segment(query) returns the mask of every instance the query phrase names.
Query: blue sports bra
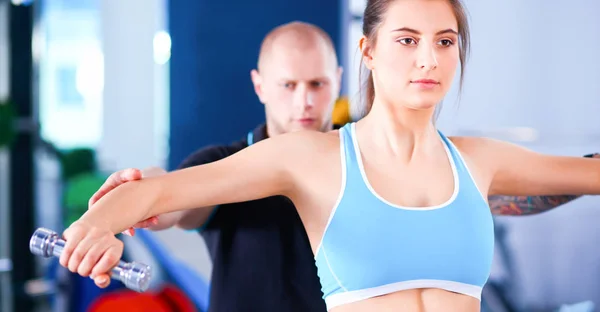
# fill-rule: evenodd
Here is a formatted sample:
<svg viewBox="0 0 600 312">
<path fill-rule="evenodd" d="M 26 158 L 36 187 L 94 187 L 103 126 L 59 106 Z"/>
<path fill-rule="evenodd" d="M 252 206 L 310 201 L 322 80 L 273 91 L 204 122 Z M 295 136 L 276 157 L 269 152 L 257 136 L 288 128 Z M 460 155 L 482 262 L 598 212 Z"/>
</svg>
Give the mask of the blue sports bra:
<svg viewBox="0 0 600 312">
<path fill-rule="evenodd" d="M 475 297 L 480 300 L 482 288 L 487 281 L 492 264 L 494 237 L 492 216 L 487 202 L 483 197 L 456 147 L 440 131 L 453 170 L 455 190 L 448 201 L 438 206 L 413 208 L 395 205 L 382 198 L 373 190 L 366 177 L 355 132 L 355 123 L 350 123 L 339 130 L 342 167 L 342 189 L 337 202 L 332 211 L 315 255 L 316 264 L 328 310 L 341 305 L 403 290 L 421 288 L 438 288 Z"/>
</svg>

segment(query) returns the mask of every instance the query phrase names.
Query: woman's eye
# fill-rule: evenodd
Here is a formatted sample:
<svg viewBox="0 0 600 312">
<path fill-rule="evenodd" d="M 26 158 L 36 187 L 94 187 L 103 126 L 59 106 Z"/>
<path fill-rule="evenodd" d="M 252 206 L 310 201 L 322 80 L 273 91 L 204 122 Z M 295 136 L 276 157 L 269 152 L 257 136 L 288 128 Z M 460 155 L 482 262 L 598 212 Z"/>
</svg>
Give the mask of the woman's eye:
<svg viewBox="0 0 600 312">
<path fill-rule="evenodd" d="M 399 40 L 400 43 L 406 45 L 411 45 L 416 44 L 416 40 L 415 40 L 411 38 L 403 38 Z"/>
<path fill-rule="evenodd" d="M 444 39 L 440 41 L 440 44 L 443 46 L 450 46 L 454 44 L 452 40 L 446 39 Z"/>
</svg>

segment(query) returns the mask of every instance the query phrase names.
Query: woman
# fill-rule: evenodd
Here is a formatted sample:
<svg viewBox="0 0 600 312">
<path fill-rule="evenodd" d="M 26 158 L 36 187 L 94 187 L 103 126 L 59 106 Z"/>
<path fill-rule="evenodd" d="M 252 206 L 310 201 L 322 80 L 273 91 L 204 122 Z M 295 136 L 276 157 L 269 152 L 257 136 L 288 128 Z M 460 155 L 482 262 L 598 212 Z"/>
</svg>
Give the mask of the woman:
<svg viewBox="0 0 600 312">
<path fill-rule="evenodd" d="M 364 119 L 328 133 L 297 132 L 262 141 L 228 158 L 213 163 L 121 185 L 100 199 L 84 216 L 65 231 L 66 247 L 60 263 L 83 276 L 92 275 L 99 286 L 105 287 L 108 283 L 106 272 L 116 264 L 124 246 L 113 236 L 138 222 L 167 212 L 282 195 L 289 197 L 297 208 L 309 235 L 328 308 L 332 311 L 479 311 L 481 290 L 488 278 L 493 252 L 493 224 L 486 198 L 494 194 L 513 195 L 600 194 L 600 160 L 546 156 L 509 144 L 484 138 L 446 137 L 435 129 L 432 120 L 436 107 L 450 88 L 457 65 L 463 66 L 468 44 L 468 29 L 464 11 L 458 0 L 369 0 L 365 12 L 364 35 L 360 43 L 364 63 L 371 72 L 367 93 L 370 111 Z"/>
</svg>

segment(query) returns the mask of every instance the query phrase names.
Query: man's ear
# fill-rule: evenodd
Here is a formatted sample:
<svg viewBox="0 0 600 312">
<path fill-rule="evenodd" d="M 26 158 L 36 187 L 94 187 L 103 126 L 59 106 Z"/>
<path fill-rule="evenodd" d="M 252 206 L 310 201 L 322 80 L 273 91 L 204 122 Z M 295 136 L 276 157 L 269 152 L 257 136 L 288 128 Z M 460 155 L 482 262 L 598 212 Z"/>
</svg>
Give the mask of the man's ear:
<svg viewBox="0 0 600 312">
<path fill-rule="evenodd" d="M 263 98 L 264 96 L 262 88 L 262 78 L 259 73 L 255 68 L 251 72 L 251 78 L 254 88 L 254 90 L 259 99 L 260 102 L 264 104 L 265 102 Z"/>
</svg>

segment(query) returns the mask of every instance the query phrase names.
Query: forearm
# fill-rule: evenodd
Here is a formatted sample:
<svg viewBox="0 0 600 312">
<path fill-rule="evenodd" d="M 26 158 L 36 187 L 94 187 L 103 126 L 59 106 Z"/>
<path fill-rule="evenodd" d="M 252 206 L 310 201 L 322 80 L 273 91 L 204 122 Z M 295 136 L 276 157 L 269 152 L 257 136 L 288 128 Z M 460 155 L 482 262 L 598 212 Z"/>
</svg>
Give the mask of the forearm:
<svg viewBox="0 0 600 312">
<path fill-rule="evenodd" d="M 504 196 L 498 195 L 489 197 L 489 204 L 493 214 L 498 215 L 530 215 L 545 212 L 553 209 L 578 198 L 582 196 L 571 195 L 549 196 Z M 589 158 L 600 158 L 600 154 L 596 153 L 583 156 Z"/>
<path fill-rule="evenodd" d="M 187 230 L 198 228 L 206 221 L 214 208 L 214 207 L 211 208 L 203 208 L 181 211 L 175 211 L 157 216 L 157 223 L 148 225 L 146 228 L 152 231 L 159 231 L 175 227 Z M 143 170 L 142 173 L 144 178 L 155 177 L 161 176 L 168 173 L 164 169 L 156 167 L 151 167 Z M 201 164 L 195 164 L 196 166 Z"/>
<path fill-rule="evenodd" d="M 565 195 L 563 196 L 489 196 L 489 203 L 491 210 L 494 215 L 529 215 L 536 214 L 548 211 L 576 199 L 581 196 L 569 195 Z"/>
</svg>

